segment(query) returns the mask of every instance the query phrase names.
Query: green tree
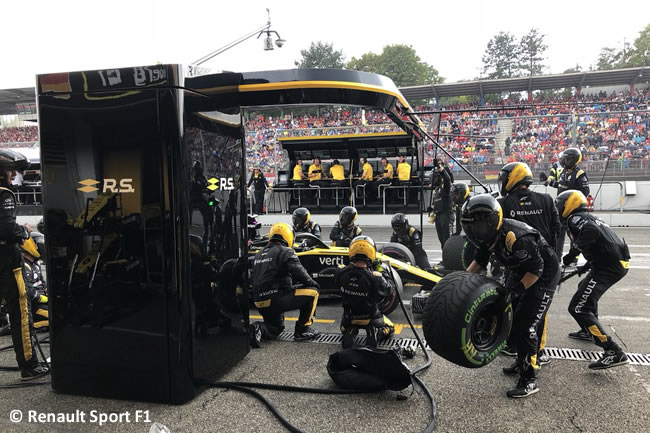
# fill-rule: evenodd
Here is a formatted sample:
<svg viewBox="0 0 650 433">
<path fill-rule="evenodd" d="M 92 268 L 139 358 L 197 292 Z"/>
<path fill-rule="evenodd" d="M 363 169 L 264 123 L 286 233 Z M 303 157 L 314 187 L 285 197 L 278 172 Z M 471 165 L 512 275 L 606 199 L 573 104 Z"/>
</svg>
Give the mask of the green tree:
<svg viewBox="0 0 650 433">
<path fill-rule="evenodd" d="M 597 61 L 596 68 L 598 70 L 607 70 L 614 69 L 618 67 L 621 67 L 622 51 L 617 51 L 615 48 L 605 47 L 602 48 Z"/>
<path fill-rule="evenodd" d="M 364 54 L 359 58 L 354 57 L 347 63 L 347 69 L 352 69 L 381 74 L 391 78 L 398 87 L 427 84 L 439 83 L 444 81 L 435 68 L 422 60 L 411 46 L 397 44 L 385 46 L 381 54 L 377 54 L 369 52 Z"/>
<path fill-rule="evenodd" d="M 640 32 L 628 54 L 625 57 L 625 67 L 633 67 L 650 66 L 650 23 Z"/>
<path fill-rule="evenodd" d="M 332 43 L 324 43 L 320 41 L 312 42 L 309 48 L 301 50 L 302 59 L 294 62 L 297 67 L 302 68 L 326 68 L 343 69 L 345 64 L 345 59 L 342 51 L 335 50 Z"/>
<path fill-rule="evenodd" d="M 512 34 L 505 32 L 500 32 L 489 41 L 482 59 L 483 65 L 483 73 L 488 73 L 487 78 L 506 78 L 518 76 L 519 72 L 519 48 Z"/>
<path fill-rule="evenodd" d="M 543 54 L 548 47 L 544 42 L 545 35 L 539 33 L 538 29 L 532 28 L 528 33 L 521 38 L 519 45 L 519 67 L 522 72 L 529 76 L 541 74 L 542 70 L 546 67 L 542 62 L 544 59 Z"/>
</svg>

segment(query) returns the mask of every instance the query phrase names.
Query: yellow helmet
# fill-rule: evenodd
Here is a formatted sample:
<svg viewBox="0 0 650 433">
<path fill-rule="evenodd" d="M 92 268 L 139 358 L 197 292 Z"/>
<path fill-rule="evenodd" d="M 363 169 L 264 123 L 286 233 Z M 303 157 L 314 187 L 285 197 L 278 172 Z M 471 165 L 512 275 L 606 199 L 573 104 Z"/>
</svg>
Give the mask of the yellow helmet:
<svg viewBox="0 0 650 433">
<path fill-rule="evenodd" d="M 500 191 L 501 195 L 505 197 L 506 195 L 522 185 L 530 186 L 533 182 L 533 175 L 531 169 L 526 163 L 520 162 L 513 162 L 505 165 L 501 170 L 499 175 Z"/>
<path fill-rule="evenodd" d="M 40 253 L 38 251 L 37 246 L 32 237 L 30 237 L 26 240 L 25 240 L 21 246 L 21 249 L 37 259 L 41 257 Z"/>
<path fill-rule="evenodd" d="M 578 210 L 587 210 L 587 199 L 581 191 L 575 190 L 568 190 L 558 195 L 555 202 L 559 214 L 562 219 L 567 219 L 570 215 Z"/>
<path fill-rule="evenodd" d="M 349 248 L 349 257 L 353 260 L 365 260 L 371 262 L 375 261 L 376 255 L 376 248 L 375 243 L 371 238 L 367 236 L 362 235 L 354 238 L 351 242 Z"/>
<path fill-rule="evenodd" d="M 277 240 L 285 244 L 286 246 L 291 247 L 293 246 L 295 235 L 293 228 L 289 225 L 285 223 L 275 223 L 272 227 L 269 233 L 269 239 L 273 240 Z"/>
</svg>

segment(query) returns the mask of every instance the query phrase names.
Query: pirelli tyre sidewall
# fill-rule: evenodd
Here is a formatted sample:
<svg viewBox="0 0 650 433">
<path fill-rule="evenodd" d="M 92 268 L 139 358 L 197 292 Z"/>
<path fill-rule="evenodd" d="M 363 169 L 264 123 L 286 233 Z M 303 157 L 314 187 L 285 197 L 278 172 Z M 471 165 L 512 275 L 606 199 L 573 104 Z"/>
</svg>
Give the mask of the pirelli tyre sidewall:
<svg viewBox="0 0 650 433">
<path fill-rule="evenodd" d="M 396 270 L 391 267 L 389 269 L 392 275 L 392 277 L 395 283 L 395 290 L 387 297 L 379 303 L 379 309 L 383 314 L 387 315 L 391 313 L 399 306 L 398 292 L 400 297 L 403 295 L 403 285 L 402 280 L 400 276 Z"/>
<path fill-rule="evenodd" d="M 412 252 L 405 246 L 400 243 L 388 243 L 381 245 L 378 251 L 385 255 L 411 265 L 416 266 L 415 258 Z"/>
<path fill-rule="evenodd" d="M 504 347 L 511 328 L 513 316 L 511 304 L 497 290 L 498 283 L 482 275 L 463 272 L 453 272 L 445 277 L 435 286 L 426 302 L 423 320 L 423 330 L 427 343 L 436 354 L 457 365 L 469 368 L 483 367 L 493 361 Z"/>
<path fill-rule="evenodd" d="M 446 241 L 442 252 L 443 266 L 448 270 L 465 270 L 473 260 L 476 252 L 475 246 L 471 243 L 465 235 L 453 235 Z"/>
</svg>

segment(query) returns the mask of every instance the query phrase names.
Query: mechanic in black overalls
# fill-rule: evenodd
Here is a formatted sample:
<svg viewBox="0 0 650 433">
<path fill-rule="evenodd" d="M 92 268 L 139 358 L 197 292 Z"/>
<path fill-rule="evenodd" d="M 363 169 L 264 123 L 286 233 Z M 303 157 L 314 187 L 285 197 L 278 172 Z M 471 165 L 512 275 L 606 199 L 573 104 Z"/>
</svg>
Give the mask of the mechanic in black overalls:
<svg viewBox="0 0 650 433">
<path fill-rule="evenodd" d="M 405 246 L 413 253 L 417 266 L 424 270 L 428 270 L 432 267 L 429 262 L 428 257 L 422 245 L 422 233 L 414 227 L 410 225 L 406 217 L 403 213 L 397 213 L 392 217 L 391 224 L 393 231 L 389 242 L 399 243 Z"/>
<path fill-rule="evenodd" d="M 394 332 L 394 324 L 385 316 L 381 312 L 378 306 L 380 301 L 390 295 L 395 288 L 394 283 L 388 275 L 388 271 L 383 268 L 380 262 L 375 262 L 376 256 L 376 247 L 374 241 L 368 236 L 358 236 L 351 243 L 349 249 L 350 263 L 346 266 L 338 269 L 335 275 L 335 285 L 341 289 L 342 296 L 343 314 L 340 327 L 343 334 L 342 345 L 344 349 L 352 347 L 355 335 L 357 335 L 360 328 L 365 328 L 367 337 L 366 344 L 371 347 L 376 347 L 378 342 L 391 336 Z"/>
<path fill-rule="evenodd" d="M 269 187 L 266 178 L 262 172 L 260 168 L 255 168 L 253 174 L 249 180 L 247 188 L 253 184 L 254 188 L 254 196 L 253 213 L 260 215 L 263 213 L 264 197 L 266 191 Z"/>
<path fill-rule="evenodd" d="M 580 191 L 587 197 L 590 191 L 587 174 L 577 166 L 582 161 L 582 155 L 579 149 L 575 148 L 569 148 L 559 154 L 559 158 L 560 164 L 563 169 L 559 175 L 558 181 L 550 183 L 550 186 L 557 188 L 557 196 L 568 190 L 576 190 Z M 558 257 L 562 257 L 565 237 L 567 230 L 566 220 L 562 226 L 557 238 L 556 251 Z"/>
<path fill-rule="evenodd" d="M 256 307 L 264 319 L 264 323 L 256 322 L 250 325 L 250 339 L 252 347 L 261 347 L 261 339 L 274 339 L 284 331 L 284 312 L 299 309 L 299 317 L 295 325 L 294 340 L 308 340 L 317 337 L 320 333 L 311 327 L 318 300 L 320 286 L 310 276 L 300 262 L 293 249 L 294 233 L 292 227 L 284 223 L 275 223 L 269 233 L 269 243 L 255 255 L 252 268 L 253 284 L 253 299 Z M 302 287 L 295 287 L 299 283 Z"/>
<path fill-rule="evenodd" d="M 455 217 L 455 230 L 454 234 L 458 235 L 462 232 L 462 228 L 460 220 L 462 207 L 469 198 L 470 191 L 469 187 L 466 183 L 462 182 L 457 182 L 452 185 L 452 201 L 454 209 Z"/>
<path fill-rule="evenodd" d="M 310 219 L 311 214 L 307 208 L 302 207 L 295 210 L 292 215 L 293 228 L 295 233 L 309 233 L 315 236 L 319 239 L 321 239 L 321 228 L 319 224 Z"/>
<path fill-rule="evenodd" d="M 357 236 L 361 235 L 362 231 L 360 227 L 354 223 L 358 216 L 356 207 L 346 206 L 341 210 L 338 222 L 333 227 L 330 234 L 330 239 L 332 242 L 332 246 L 344 247 L 348 247 L 353 239 Z"/>
<path fill-rule="evenodd" d="M 521 222 L 503 217 L 502 208 L 494 197 L 486 193 L 470 198 L 463 208 L 461 219 L 463 229 L 468 238 L 477 248 L 476 256 L 468 268 L 468 272 L 480 273 L 487 265 L 492 254 L 510 271 L 504 287 L 507 292 L 520 294 L 520 299 L 514 314 L 512 330 L 517 348 L 517 359 L 513 365 L 503 369 L 506 374 L 519 374 L 519 379 L 515 387 L 507 392 L 507 396 L 513 398 L 527 397 L 539 390 L 536 379 L 538 344 L 538 339 L 543 329 L 544 317 L 550 305 L 560 277 L 560 269 L 557 256 L 538 231 Z"/>
<path fill-rule="evenodd" d="M 589 340 L 604 349 L 604 354 L 599 360 L 590 364 L 589 369 L 604 369 L 629 363 L 628 357 L 614 340 L 607 335 L 604 328 L 598 320 L 598 301 L 605 292 L 628 273 L 630 256 L 628 247 L 604 222 L 587 211 L 587 199 L 581 191 L 569 190 L 556 197 L 556 204 L 562 218 L 568 222 L 568 234 L 572 241 L 572 249 L 563 259 L 564 263 L 570 262 L 581 251 L 587 261 L 584 270 L 590 269 L 588 276 L 578 283 L 578 288 L 569 305 L 569 312 L 581 327 L 580 331 L 569 333 L 570 338 Z"/>
<path fill-rule="evenodd" d="M 533 174 L 527 163 L 517 162 L 506 164 L 501 170 L 499 176 L 500 193 L 503 197 L 499 200 L 505 217 L 525 223 L 538 231 L 550 246 L 556 245 L 556 236 L 562 226 L 553 199 L 549 194 L 535 192 L 528 189 L 533 182 Z M 551 358 L 543 351 L 546 342 L 548 314 L 544 319 L 544 327 L 539 339 L 539 348 L 537 362 L 539 366 L 549 363 Z M 511 356 L 516 356 L 516 349 L 513 342 L 510 338 L 508 344 L 501 352 Z M 513 309 L 516 308 L 517 297 L 513 297 Z"/>
<path fill-rule="evenodd" d="M 31 302 L 31 309 L 34 329 L 39 331 L 44 331 L 48 329 L 49 325 L 49 319 L 47 289 L 46 283 L 43 278 L 41 267 L 39 261 L 41 257 L 40 253 L 34 240 L 30 236 L 21 246 L 22 254 L 24 261 L 24 278 L 28 295 Z"/>
<path fill-rule="evenodd" d="M 435 225 L 438 237 L 442 248 L 451 235 L 452 202 L 451 199 L 451 185 L 452 181 L 448 171 L 443 164 L 436 160 L 434 164 L 434 168 L 432 172 L 432 188 L 436 189 L 433 199 L 433 206 L 428 209 L 429 213 L 433 212 L 435 216 Z"/>
<path fill-rule="evenodd" d="M 4 299 L 6 303 L 11 325 L 12 341 L 22 380 L 31 380 L 46 375 L 49 371 L 47 367 L 40 365 L 32 340 L 34 333 L 30 301 L 23 276 L 23 262 L 20 246 L 30 236 L 27 228 L 16 223 L 16 198 L 10 188 L 11 182 L 16 170 L 26 170 L 29 166 L 29 161 L 21 154 L 8 149 L 0 149 L 0 300 Z"/>
</svg>

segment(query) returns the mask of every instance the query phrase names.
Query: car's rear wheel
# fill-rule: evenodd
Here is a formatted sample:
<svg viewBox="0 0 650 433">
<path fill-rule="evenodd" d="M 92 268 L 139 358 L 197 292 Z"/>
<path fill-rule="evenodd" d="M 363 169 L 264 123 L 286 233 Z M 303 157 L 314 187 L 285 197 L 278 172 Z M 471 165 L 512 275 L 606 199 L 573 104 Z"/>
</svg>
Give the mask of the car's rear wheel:
<svg viewBox="0 0 650 433">
<path fill-rule="evenodd" d="M 399 293 L 399 297 L 403 296 L 403 284 L 401 278 L 395 269 L 389 268 L 393 279 L 395 288 L 390 295 L 383 299 L 379 304 L 379 309 L 383 314 L 387 315 L 393 312 L 399 305 L 399 300 L 398 295 Z"/>
<path fill-rule="evenodd" d="M 426 302 L 423 320 L 423 331 L 428 344 L 436 354 L 457 365 L 472 368 L 479 368 L 493 361 L 505 345 L 512 324 L 513 314 L 511 305 L 497 289 L 498 283 L 482 275 L 464 272 L 455 272 L 446 276 L 435 286 Z"/>
<path fill-rule="evenodd" d="M 453 235 L 446 241 L 442 252 L 443 264 L 446 270 L 466 270 L 473 260 L 476 252 L 476 248 L 468 239 L 465 235 Z"/>
<path fill-rule="evenodd" d="M 415 265 L 415 258 L 412 252 L 408 248 L 401 244 L 400 243 L 392 243 L 387 243 L 380 246 L 379 252 L 387 256 L 406 263 L 413 265 Z"/>
</svg>

